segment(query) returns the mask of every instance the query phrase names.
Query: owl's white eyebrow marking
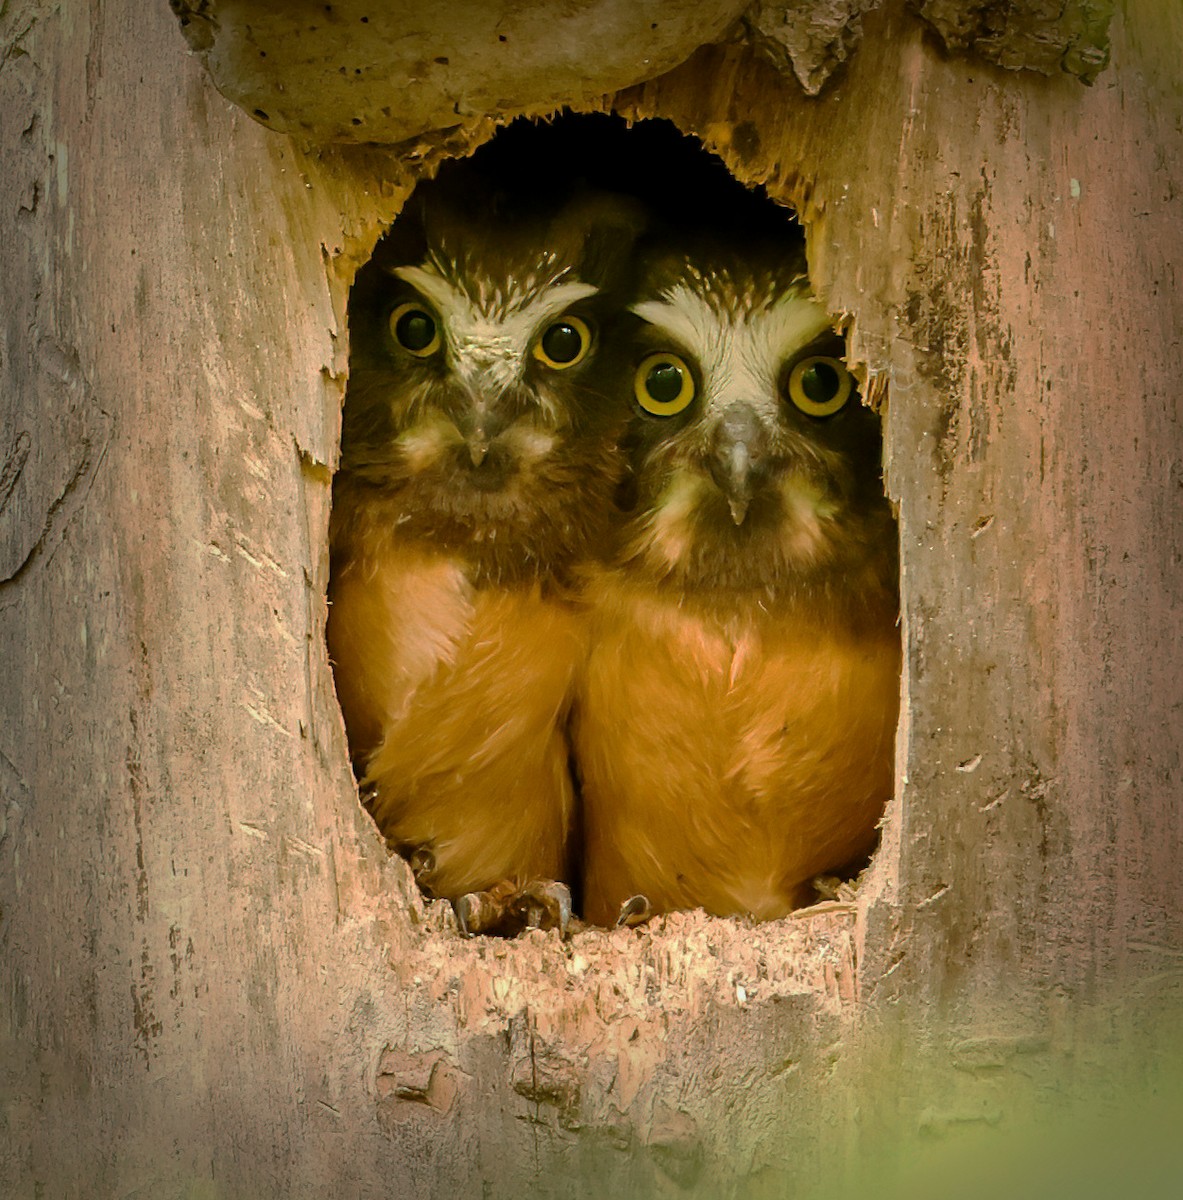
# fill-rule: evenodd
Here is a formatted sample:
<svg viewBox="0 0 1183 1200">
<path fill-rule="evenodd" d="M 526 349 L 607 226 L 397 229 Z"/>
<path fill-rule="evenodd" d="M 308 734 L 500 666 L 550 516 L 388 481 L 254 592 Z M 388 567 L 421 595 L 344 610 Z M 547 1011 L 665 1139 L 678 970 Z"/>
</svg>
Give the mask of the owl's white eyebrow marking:
<svg viewBox="0 0 1183 1200">
<path fill-rule="evenodd" d="M 479 280 L 475 295 L 458 282 L 419 265 L 395 268 L 392 274 L 415 288 L 439 313 L 454 370 L 475 386 L 482 385 L 497 393 L 523 377 L 529 348 L 540 329 L 575 303 L 597 293 L 598 287 L 576 280 L 563 281 L 562 274 L 540 283 L 537 278 L 511 279 L 497 283 L 484 279 Z M 546 408 L 545 393 L 539 393 L 539 402 Z"/>
<path fill-rule="evenodd" d="M 394 269 L 391 274 L 409 284 L 434 305 L 442 315 L 454 309 L 458 300 L 468 300 L 463 292 L 450 281 L 436 273 L 417 266 L 407 266 Z"/>
<path fill-rule="evenodd" d="M 548 288 L 538 295 L 543 304 L 539 311 L 544 314 L 541 320 L 556 316 L 572 305 L 597 293 L 599 289 L 595 286 L 584 282 L 571 281 Z"/>
<path fill-rule="evenodd" d="M 750 404 L 771 420 L 778 409 L 779 372 L 787 358 L 833 327 L 829 314 L 808 292 L 796 287 L 767 302 L 762 298 L 740 298 L 723 308 L 716 299 L 680 284 L 664 292 L 661 299 L 636 303 L 630 310 L 668 337 L 697 360 L 703 382 L 704 407 L 708 411 L 719 411 L 740 400 Z"/>
<path fill-rule="evenodd" d="M 432 271 L 416 266 L 394 268 L 392 274 L 412 286 L 434 305 L 445 319 L 451 314 L 461 315 L 469 324 L 482 320 L 500 320 L 508 325 L 518 316 L 528 316 L 532 328 L 579 301 L 598 293 L 596 285 L 578 281 L 539 283 L 536 279 L 510 280 L 505 288 L 488 289 L 482 280 L 477 301 L 455 282 Z"/>
<path fill-rule="evenodd" d="M 742 328 L 758 332 L 758 339 L 779 359 L 832 327 L 831 319 L 822 306 L 807 293 L 789 291 L 769 302 L 723 311 L 705 295 L 679 284 L 663 294 L 661 299 L 641 302 L 631 307 L 632 312 L 679 342 L 689 351 L 705 359 L 721 340 L 736 336 Z"/>
</svg>

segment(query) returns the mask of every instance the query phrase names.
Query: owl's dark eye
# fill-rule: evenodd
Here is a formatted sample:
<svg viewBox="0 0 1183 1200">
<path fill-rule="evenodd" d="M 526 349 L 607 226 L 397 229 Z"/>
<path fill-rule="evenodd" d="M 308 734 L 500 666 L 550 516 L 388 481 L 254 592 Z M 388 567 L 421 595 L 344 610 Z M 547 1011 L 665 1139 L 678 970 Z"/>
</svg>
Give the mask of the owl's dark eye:
<svg viewBox="0 0 1183 1200">
<path fill-rule="evenodd" d="M 687 364 L 679 356 L 668 353 L 658 353 L 646 357 L 641 363 L 635 375 L 634 390 L 637 401 L 645 411 L 657 416 L 672 416 L 685 410 L 694 399 L 695 387 L 693 376 Z"/>
<path fill-rule="evenodd" d="M 826 356 L 811 356 L 795 364 L 789 376 L 788 389 L 790 399 L 801 412 L 814 417 L 828 417 L 839 411 L 847 402 L 853 390 L 853 378 L 841 360 Z"/>
<path fill-rule="evenodd" d="M 587 324 L 579 318 L 567 315 L 547 327 L 535 345 L 533 351 L 534 357 L 549 367 L 559 370 L 570 368 L 580 362 L 586 356 L 591 344 L 591 333 Z"/>
<path fill-rule="evenodd" d="M 416 357 L 427 357 L 435 353 L 441 343 L 438 327 L 433 316 L 417 303 L 405 303 L 395 308 L 390 317 L 390 327 L 397 344 Z"/>
</svg>

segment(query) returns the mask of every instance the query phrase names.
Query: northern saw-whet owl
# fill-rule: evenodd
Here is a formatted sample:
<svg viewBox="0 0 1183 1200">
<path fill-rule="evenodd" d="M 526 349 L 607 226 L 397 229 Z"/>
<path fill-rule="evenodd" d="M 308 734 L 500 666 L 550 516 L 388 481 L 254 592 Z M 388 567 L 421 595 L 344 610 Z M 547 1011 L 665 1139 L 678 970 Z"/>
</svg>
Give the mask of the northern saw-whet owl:
<svg viewBox="0 0 1183 1200">
<path fill-rule="evenodd" d="M 340 461 L 333 492 L 328 643 L 362 797 L 389 843 L 407 857 L 424 892 L 451 900 L 466 932 L 513 932 L 526 925 L 567 926 L 575 821 L 567 726 L 574 676 L 586 650 L 586 621 L 572 577 L 604 537 L 619 473 L 617 435 L 629 412 L 607 380 L 604 329 L 615 313 L 640 220 L 632 203 L 594 192 L 526 212 L 488 194 L 480 177 L 456 170 L 447 185 L 427 185 L 359 272 L 350 299 L 351 352 Z"/>
<path fill-rule="evenodd" d="M 900 670 L 897 526 L 882 489 L 880 419 L 862 404 L 832 320 L 810 291 L 800 241 L 781 244 L 653 250 L 642 263 L 629 352 L 634 419 L 625 438 L 634 472 L 635 501 L 622 521 L 617 551 L 591 581 L 592 641 L 576 707 L 575 742 L 584 805 L 584 916 L 596 924 L 631 923 L 647 914 L 702 906 L 713 914 L 776 918 L 811 900 L 811 879 L 869 854 L 892 784 Z"/>
</svg>

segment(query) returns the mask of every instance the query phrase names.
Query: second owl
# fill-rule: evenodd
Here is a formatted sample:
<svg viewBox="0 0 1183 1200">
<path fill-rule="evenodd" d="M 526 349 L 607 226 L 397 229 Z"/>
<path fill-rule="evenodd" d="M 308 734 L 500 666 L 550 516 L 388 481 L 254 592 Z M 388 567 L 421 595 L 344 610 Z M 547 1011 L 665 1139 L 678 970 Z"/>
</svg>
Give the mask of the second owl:
<svg viewBox="0 0 1183 1200">
<path fill-rule="evenodd" d="M 704 907 L 714 914 L 775 918 L 808 901 L 811 877 L 867 854 L 891 787 L 900 659 L 895 521 L 880 484 L 879 418 L 861 404 L 829 317 L 809 291 L 801 242 L 787 239 L 772 245 L 721 245 L 689 257 L 676 247 L 647 255 L 630 350 L 634 419 L 628 440 L 636 492 L 616 553 L 590 583 L 594 637 L 577 707 L 575 742 L 585 804 L 585 916 L 608 925 L 627 913 Z"/>
</svg>

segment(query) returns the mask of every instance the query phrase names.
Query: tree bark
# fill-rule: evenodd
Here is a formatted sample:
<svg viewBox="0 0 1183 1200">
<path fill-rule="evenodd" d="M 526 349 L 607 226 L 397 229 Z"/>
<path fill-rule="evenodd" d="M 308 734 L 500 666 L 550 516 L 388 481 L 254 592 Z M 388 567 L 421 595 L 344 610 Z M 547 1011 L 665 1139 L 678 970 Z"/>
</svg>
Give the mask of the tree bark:
<svg viewBox="0 0 1183 1200">
<path fill-rule="evenodd" d="M 850 315 L 852 352 L 885 414 L 888 492 L 900 507 L 905 657 L 896 796 L 856 905 L 755 927 L 684 913 L 646 930 L 462 943 L 441 907 L 425 904 L 358 804 L 324 644 L 327 516 L 348 356 L 345 304 L 350 279 L 425 168 L 489 135 L 487 118 L 401 147 L 306 148 L 255 123 L 216 93 L 163 6 L 28 3 L 0 12 L 0 269 L 6 294 L 0 348 L 0 947 L 0 1192 L 19 1196 L 769 1195 L 887 1181 L 980 1126 L 1000 1137 L 1076 1104 L 1098 1112 L 1170 1079 L 1183 951 L 1183 812 L 1178 803 L 1183 672 L 1183 459 L 1178 396 L 1183 128 L 1180 10 L 1131 1 L 1114 23 L 1112 63 L 1091 88 L 942 54 L 899 1 L 864 14 L 860 47 L 817 99 L 743 43 L 706 47 L 668 74 L 604 100 L 626 116 L 666 116 L 803 215 L 814 283 L 833 311 Z"/>
</svg>

